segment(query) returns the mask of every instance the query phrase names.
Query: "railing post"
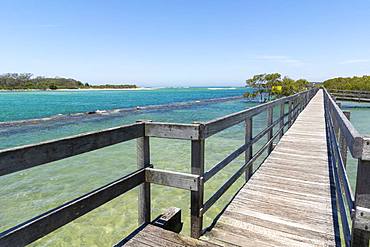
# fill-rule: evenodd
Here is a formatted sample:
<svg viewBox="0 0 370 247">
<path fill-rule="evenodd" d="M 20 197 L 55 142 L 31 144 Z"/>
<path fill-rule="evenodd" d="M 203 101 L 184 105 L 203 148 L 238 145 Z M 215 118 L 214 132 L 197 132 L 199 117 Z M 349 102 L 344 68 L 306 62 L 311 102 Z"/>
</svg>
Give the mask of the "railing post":
<svg viewBox="0 0 370 247">
<path fill-rule="evenodd" d="M 281 131 L 279 136 L 280 136 L 279 138 L 281 139 L 283 137 L 284 133 L 284 129 L 281 129 L 284 127 L 284 123 L 285 119 L 284 117 L 285 107 L 285 102 L 283 102 L 280 106 L 280 124 L 279 124 Z"/>
<path fill-rule="evenodd" d="M 151 220 L 151 198 L 150 183 L 145 182 L 139 186 L 138 205 L 138 224 L 141 225 L 145 223 L 149 223 Z M 149 137 L 145 136 L 137 139 L 137 165 L 138 169 L 144 168 L 150 166 L 150 152 Z"/>
<path fill-rule="evenodd" d="M 359 159 L 358 164 L 356 186 L 355 202 L 356 212 L 360 208 L 370 209 L 370 160 L 363 160 Z M 369 233 L 370 227 L 370 222 L 368 221 L 362 222 L 364 220 L 360 217 L 366 217 L 365 215 L 356 213 L 355 216 L 352 229 L 352 238 L 351 245 L 354 247 L 369 247 L 370 231 Z M 364 227 L 363 229 L 357 227 L 361 222 Z"/>
<path fill-rule="evenodd" d="M 201 180 L 198 191 L 191 191 L 191 237 L 195 238 L 199 238 L 201 236 L 203 224 L 203 217 L 200 211 L 203 206 L 204 188 L 202 180 Z M 191 173 L 197 175 L 203 176 L 204 172 L 204 167 L 205 139 L 201 139 L 197 140 L 191 140 Z M 201 125 L 199 127 L 199 131 L 202 132 L 205 126 Z M 204 136 L 201 132 L 199 136 Z"/>
<path fill-rule="evenodd" d="M 269 107 L 267 111 L 267 127 L 270 127 L 272 125 L 273 121 L 273 107 Z M 272 128 L 268 131 L 267 136 L 268 141 L 270 141 L 273 136 L 273 128 Z M 272 152 L 273 148 L 273 142 L 271 142 L 268 147 L 268 154 L 270 154 Z"/>
<path fill-rule="evenodd" d="M 346 167 L 347 161 L 347 155 L 348 149 L 345 137 L 340 130 L 339 142 L 341 153 L 342 158 L 344 167 Z M 349 121 L 350 119 L 350 112 L 348 111 L 343 111 L 344 114 Z"/>
<path fill-rule="evenodd" d="M 248 145 L 251 141 L 253 137 L 253 119 L 252 117 L 245 119 L 245 145 Z M 245 154 L 245 163 L 248 163 L 249 161 L 252 157 L 253 153 L 252 154 L 253 149 L 251 144 L 250 147 L 246 149 Z M 253 165 L 250 165 L 248 169 L 246 170 L 245 175 L 245 181 L 247 182 L 249 180 L 253 173 Z"/>
<path fill-rule="evenodd" d="M 289 105 L 288 114 L 288 118 L 289 128 L 292 124 L 292 116 L 293 112 L 292 114 L 293 105 L 293 101 L 291 100 L 289 100 Z"/>
</svg>

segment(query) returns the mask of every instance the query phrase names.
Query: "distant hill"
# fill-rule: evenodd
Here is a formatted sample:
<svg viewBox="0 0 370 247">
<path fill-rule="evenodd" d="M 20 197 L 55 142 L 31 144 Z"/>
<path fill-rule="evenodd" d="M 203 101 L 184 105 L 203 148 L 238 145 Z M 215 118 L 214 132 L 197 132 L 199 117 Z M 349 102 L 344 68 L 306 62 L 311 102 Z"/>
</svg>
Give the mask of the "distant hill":
<svg viewBox="0 0 370 247">
<path fill-rule="evenodd" d="M 85 84 L 80 81 L 74 79 L 57 77 L 51 78 L 39 76 L 35 77 L 30 73 L 8 73 L 0 75 L 0 90 L 18 90 L 33 89 L 44 90 L 51 89 L 49 90 L 64 89 L 78 89 L 85 88 L 83 89 L 94 88 L 110 88 L 114 89 L 125 88 L 136 88 L 138 86 L 130 84 L 114 85 L 110 84 L 100 85 L 90 85 L 86 82 Z"/>
</svg>

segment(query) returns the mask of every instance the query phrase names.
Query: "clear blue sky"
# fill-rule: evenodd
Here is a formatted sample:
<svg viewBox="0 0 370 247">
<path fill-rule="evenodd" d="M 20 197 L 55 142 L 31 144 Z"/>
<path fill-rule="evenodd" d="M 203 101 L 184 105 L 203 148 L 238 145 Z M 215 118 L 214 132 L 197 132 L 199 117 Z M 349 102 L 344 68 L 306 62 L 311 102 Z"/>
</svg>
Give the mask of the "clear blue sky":
<svg viewBox="0 0 370 247">
<path fill-rule="evenodd" d="M 301 77 L 316 81 L 335 76 L 346 76 L 370 74 L 370 1 L 314 0 L 256 0 L 252 1 L 223 0 L 185 0 L 69 1 L 0 0 L 0 73 L 11 72 L 30 72 L 37 75 L 72 77 L 86 82 L 97 83 L 109 83 L 132 82 L 144 86 L 185 86 L 218 85 L 233 86 L 242 85 L 247 78 L 256 73 L 278 72 L 296 79 Z"/>
</svg>

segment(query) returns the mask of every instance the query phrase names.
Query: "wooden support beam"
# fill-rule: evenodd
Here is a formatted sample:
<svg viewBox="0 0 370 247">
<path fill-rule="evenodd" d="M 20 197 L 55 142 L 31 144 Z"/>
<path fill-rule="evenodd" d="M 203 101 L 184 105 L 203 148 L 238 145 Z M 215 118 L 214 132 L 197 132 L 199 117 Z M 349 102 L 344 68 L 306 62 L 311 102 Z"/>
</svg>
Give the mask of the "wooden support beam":
<svg viewBox="0 0 370 247">
<path fill-rule="evenodd" d="M 138 224 L 141 225 L 145 223 L 149 223 L 151 220 L 151 194 L 150 183 L 145 182 L 139 187 L 138 202 Z M 137 165 L 138 169 L 146 168 L 150 167 L 150 148 L 149 137 L 145 136 L 137 139 Z"/>
<path fill-rule="evenodd" d="M 203 217 L 200 212 L 200 211 L 203 206 L 203 202 L 204 192 L 203 183 L 200 183 L 198 191 L 191 191 L 191 237 L 195 238 L 199 238 L 201 235 L 203 224 Z M 204 172 L 204 164 L 205 140 L 191 140 L 191 173 L 195 175 L 203 176 Z"/>
<path fill-rule="evenodd" d="M 343 162 L 344 167 L 346 167 L 347 161 L 348 149 L 345 137 L 341 130 L 340 129 L 339 140 L 340 149 L 341 151 L 341 155 Z M 350 113 L 349 111 L 345 111 L 343 112 L 347 119 L 350 120 Z"/>
<path fill-rule="evenodd" d="M 200 180 L 201 180 L 199 175 L 188 174 L 184 173 L 169 171 L 157 169 L 150 168 L 146 168 L 145 171 L 145 176 L 146 182 L 151 183 L 168 186 L 182 189 L 194 191 L 198 191 L 199 189 Z"/>
<path fill-rule="evenodd" d="M 245 163 L 248 163 L 251 158 L 252 158 L 253 154 L 253 147 L 252 143 L 253 135 L 253 119 L 254 118 L 250 117 L 245 120 L 245 144 L 246 146 L 249 145 L 245 152 Z M 253 173 L 253 164 L 251 164 L 245 173 L 245 181 L 247 182 L 249 180 Z"/>
<path fill-rule="evenodd" d="M 267 127 L 272 125 L 273 121 L 273 107 L 270 107 L 267 111 Z M 273 136 L 273 128 L 271 128 L 267 134 L 267 140 L 269 141 Z M 273 148 L 273 143 L 272 141 L 269 145 L 267 153 L 270 154 L 272 152 Z"/>
<path fill-rule="evenodd" d="M 289 104 L 288 111 L 289 112 L 288 119 L 288 124 L 289 122 L 288 126 L 290 127 L 292 125 L 292 121 L 293 115 L 292 117 L 293 113 L 293 101 L 289 101 L 288 104 Z"/>
<path fill-rule="evenodd" d="M 285 122 L 284 117 L 285 107 L 285 103 L 284 103 L 280 105 L 280 123 L 279 127 L 282 128 L 284 125 L 284 120 Z M 280 139 L 281 139 L 284 134 L 284 129 L 283 129 L 280 134 L 279 140 Z"/>
<path fill-rule="evenodd" d="M 361 207 L 366 209 L 370 209 L 370 160 L 363 160 L 359 159 L 358 163 L 357 176 L 356 185 L 355 202 L 356 208 Z M 360 225 L 357 221 L 356 220 L 360 220 L 355 218 L 355 222 L 354 221 L 352 232 L 352 240 L 351 245 L 358 247 L 369 247 L 370 232 L 365 230 L 361 228 L 356 228 L 365 222 L 362 221 Z M 368 221 L 369 225 L 370 227 L 370 223 Z"/>
</svg>

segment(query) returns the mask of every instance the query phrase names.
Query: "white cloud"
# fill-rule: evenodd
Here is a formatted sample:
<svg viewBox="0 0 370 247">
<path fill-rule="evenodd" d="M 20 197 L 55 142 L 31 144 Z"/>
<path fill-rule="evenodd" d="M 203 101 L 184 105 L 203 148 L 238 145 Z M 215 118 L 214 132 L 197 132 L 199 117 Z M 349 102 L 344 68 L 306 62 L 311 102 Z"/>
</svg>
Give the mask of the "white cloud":
<svg viewBox="0 0 370 247">
<path fill-rule="evenodd" d="M 349 59 L 351 60 L 346 60 L 339 63 L 341 64 L 349 64 L 364 63 L 370 63 L 370 59 Z"/>
</svg>

